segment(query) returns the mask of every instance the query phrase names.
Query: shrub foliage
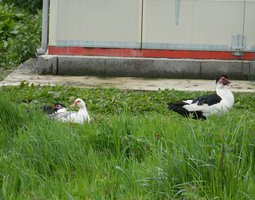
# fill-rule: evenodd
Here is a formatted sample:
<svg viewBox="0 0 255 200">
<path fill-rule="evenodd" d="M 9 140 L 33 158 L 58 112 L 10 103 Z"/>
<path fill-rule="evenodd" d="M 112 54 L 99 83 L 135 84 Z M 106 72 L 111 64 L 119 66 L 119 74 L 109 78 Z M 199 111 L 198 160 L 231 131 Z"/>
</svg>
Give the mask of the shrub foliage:
<svg viewBox="0 0 255 200">
<path fill-rule="evenodd" d="M 2 0 L 2 2 L 9 5 L 13 5 L 22 9 L 26 10 L 30 12 L 35 13 L 42 8 L 42 0 Z"/>
<path fill-rule="evenodd" d="M 0 2 L 0 53 L 1 51 L 0 58 L 0 67 L 5 67 L 5 68 L 14 66 L 18 64 L 35 55 L 35 50 L 39 47 L 40 43 L 41 21 L 41 12 L 39 11 L 35 14 L 30 13 L 13 5 L 4 4 Z"/>
</svg>

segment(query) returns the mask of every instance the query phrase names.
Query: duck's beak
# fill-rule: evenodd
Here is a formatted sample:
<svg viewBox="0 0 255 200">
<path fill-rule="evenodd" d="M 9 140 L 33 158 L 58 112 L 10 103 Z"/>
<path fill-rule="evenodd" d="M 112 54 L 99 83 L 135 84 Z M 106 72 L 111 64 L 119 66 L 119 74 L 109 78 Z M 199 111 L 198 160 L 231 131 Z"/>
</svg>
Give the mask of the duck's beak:
<svg viewBox="0 0 255 200">
<path fill-rule="evenodd" d="M 52 108 L 55 112 L 56 111 L 58 110 L 57 106 L 53 105 Z"/>
<path fill-rule="evenodd" d="M 223 82 L 223 85 L 229 85 L 231 82 L 227 79 L 226 78 Z"/>
<path fill-rule="evenodd" d="M 219 83 L 225 86 L 225 85 L 229 85 L 231 83 L 227 78 L 223 77 L 222 77 L 219 79 Z"/>
<path fill-rule="evenodd" d="M 77 106 L 75 101 L 71 106 L 70 104 L 70 107 L 74 107 Z"/>
</svg>

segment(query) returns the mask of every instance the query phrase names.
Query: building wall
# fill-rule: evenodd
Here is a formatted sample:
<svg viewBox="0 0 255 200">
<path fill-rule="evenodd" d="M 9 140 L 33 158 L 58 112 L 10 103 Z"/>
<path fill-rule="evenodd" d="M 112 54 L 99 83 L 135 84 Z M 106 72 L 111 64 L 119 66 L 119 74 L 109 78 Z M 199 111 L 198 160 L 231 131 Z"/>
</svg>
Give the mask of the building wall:
<svg viewBox="0 0 255 200">
<path fill-rule="evenodd" d="M 71 0 L 52 0 L 50 12 L 50 20 L 54 20 L 50 24 L 50 30 L 53 30 L 50 34 L 50 45 L 65 46 L 76 46 L 99 47 L 125 47 L 138 48 L 140 47 L 141 27 L 141 0 Z"/>
<path fill-rule="evenodd" d="M 77 49 L 71 52 L 71 47 L 89 48 L 93 47 L 98 48 L 111 48 L 109 49 L 121 48 L 123 53 L 121 54 L 116 53 L 116 56 L 126 55 L 127 49 L 136 49 L 128 52 L 129 56 L 145 56 L 150 54 L 151 50 L 160 50 L 183 51 L 194 51 L 205 51 L 228 52 L 231 59 L 237 49 L 241 51 L 236 53 L 237 59 L 253 59 L 254 54 L 247 54 L 255 51 L 255 28 L 254 24 L 255 14 L 255 0 L 71 0 L 50 0 L 50 16 L 49 43 L 50 49 L 49 53 L 54 53 L 53 49 L 59 48 L 59 53 L 63 52 L 68 55 L 68 51 L 74 54 L 82 54 L 91 53 L 91 50 L 86 51 Z M 157 56 L 170 57 L 175 54 L 158 51 Z M 115 55 L 114 50 L 111 50 L 111 55 Z M 243 52 L 249 56 L 244 57 L 242 52 Z M 190 59 L 194 54 L 190 54 Z M 143 50 L 143 52 L 137 51 L 138 50 Z M 69 49 L 65 50 L 64 47 Z"/>
</svg>

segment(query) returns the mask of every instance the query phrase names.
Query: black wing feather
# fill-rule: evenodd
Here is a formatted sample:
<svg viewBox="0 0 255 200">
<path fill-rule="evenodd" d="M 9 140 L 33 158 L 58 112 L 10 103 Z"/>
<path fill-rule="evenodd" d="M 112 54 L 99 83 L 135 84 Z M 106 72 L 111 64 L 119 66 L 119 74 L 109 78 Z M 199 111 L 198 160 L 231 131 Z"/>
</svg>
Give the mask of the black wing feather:
<svg viewBox="0 0 255 200">
<path fill-rule="evenodd" d="M 220 102 L 222 99 L 221 97 L 216 94 L 212 94 L 208 95 L 199 97 L 198 98 L 193 100 L 192 103 L 193 105 L 193 103 L 197 103 L 199 105 L 208 104 L 209 106 Z"/>
<path fill-rule="evenodd" d="M 44 105 L 42 106 L 41 107 L 42 111 L 46 113 L 47 114 L 53 114 L 55 112 L 52 106 Z"/>
</svg>

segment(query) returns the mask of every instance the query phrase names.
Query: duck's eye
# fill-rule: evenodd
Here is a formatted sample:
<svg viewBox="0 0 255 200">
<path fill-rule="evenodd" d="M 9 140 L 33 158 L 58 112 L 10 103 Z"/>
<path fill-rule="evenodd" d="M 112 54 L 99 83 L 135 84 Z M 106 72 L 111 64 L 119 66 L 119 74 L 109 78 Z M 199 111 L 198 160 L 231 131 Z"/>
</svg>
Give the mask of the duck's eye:
<svg viewBox="0 0 255 200">
<path fill-rule="evenodd" d="M 80 103 L 80 100 L 77 100 L 76 103 Z"/>
</svg>

